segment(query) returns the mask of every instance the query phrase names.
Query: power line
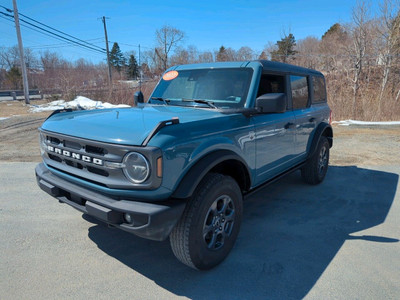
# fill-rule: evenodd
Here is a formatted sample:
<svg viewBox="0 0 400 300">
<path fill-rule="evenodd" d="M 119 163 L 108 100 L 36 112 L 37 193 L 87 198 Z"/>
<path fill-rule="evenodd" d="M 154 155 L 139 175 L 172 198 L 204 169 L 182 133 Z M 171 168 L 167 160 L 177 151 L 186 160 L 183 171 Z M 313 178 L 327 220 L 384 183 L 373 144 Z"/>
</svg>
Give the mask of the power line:
<svg viewBox="0 0 400 300">
<path fill-rule="evenodd" d="M 52 36 L 51 35 L 44 32 L 43 32 L 24 24 L 22 24 L 20 25 L 31 30 L 39 33 L 46 36 L 56 39 L 60 41 L 65 42 L 65 41 L 59 38 Z M 0 16 L 1 17 L 10 22 L 14 24 L 14 21 L 8 18 L 7 18 Z M 2 12 L 0 12 L 0 14 L 7 15 L 5 16 L 14 17 Z M 73 44 L 71 43 L 70 43 L 71 45 Z"/>
<path fill-rule="evenodd" d="M 74 44 L 69 42 L 65 42 L 64 40 L 59 38 L 46 33 L 36 29 L 24 24 L 20 24 L 22 27 L 27 28 L 31 30 L 41 34 L 52 38 L 65 43 L 70 45 L 71 46 L 77 47 L 78 46 Z M 13 23 L 15 23 L 12 20 L 4 18 L 5 19 Z"/>
<path fill-rule="evenodd" d="M 153 48 L 140 45 L 135 45 L 123 43 L 118 43 L 118 44 L 127 46 L 139 48 L 140 46 L 140 48 L 151 49 L 155 49 Z M 115 42 L 109 41 L 109 43 L 117 43 Z"/>
<path fill-rule="evenodd" d="M 77 42 L 68 38 L 62 36 L 40 27 L 25 20 L 21 19 L 21 21 L 30 25 L 41 30 L 58 37 L 61 38 L 65 40 L 81 46 L 92 50 L 97 51 L 101 53 L 105 53 L 105 51 L 103 50 L 99 50 L 90 46 L 88 46 L 79 42 Z"/>
<path fill-rule="evenodd" d="M 34 47 L 50 47 L 54 46 L 56 47 L 61 46 L 59 47 L 64 46 L 69 46 L 70 44 L 71 43 L 64 42 L 63 43 L 55 44 L 42 44 L 32 46 Z M 91 40 L 95 40 L 104 39 L 102 38 L 96 38 L 94 39 L 88 39 L 88 41 Z M 102 43 L 105 41 L 98 41 L 100 42 L 95 42 L 98 43 Z"/>
<path fill-rule="evenodd" d="M 63 42 L 64 45 L 66 46 L 54 47 L 52 48 L 72 47 L 81 47 L 72 43 L 66 42 L 63 40 L 45 33 L 35 29 L 23 24 L 19 24 L 22 26 L 36 32 L 41 34 Z M 35 46 L 30 46 L 26 47 L 34 50 L 39 48 L 45 48 L 47 47 L 42 47 L 39 45 Z M 103 53 L 98 53 L 96 50 L 96 52 L 91 55 L 103 55 Z M 69 51 L 69 52 L 77 54 L 81 55 L 80 54 L 79 52 Z M 7 20 L 13 23 L 15 23 L 14 22 L 8 19 L 5 20 Z M 83 50 L 88 50 L 90 49 L 83 48 Z M 90 51 L 92 51 L 91 49 Z"/>
<path fill-rule="evenodd" d="M 91 46 L 96 47 L 104 51 L 104 49 L 100 47 L 83 40 L 82 40 L 71 35 L 56 29 L 52 27 L 40 22 L 25 15 L 21 13 L 18 13 L 21 15 L 30 20 L 35 22 L 52 30 L 58 32 L 67 36 L 75 39 L 79 41 L 87 44 Z"/>
<path fill-rule="evenodd" d="M 64 43 L 52 44 L 37 44 L 27 47 L 31 49 L 50 48 L 60 48 L 69 47 L 74 46 L 72 47 L 77 47 L 77 45 L 75 45 L 69 42 L 65 42 L 64 40 L 57 38 L 38 30 L 23 24 L 19 24 L 22 26 L 31 30 L 39 33 L 46 36 L 51 37 L 58 40 L 63 42 Z M 1 18 L 11 23 L 6 23 L 13 27 L 14 21 L 8 18 L 4 17 L 0 14 L 0 19 Z M 100 37 L 98 38 L 88 39 L 88 41 L 104 40 L 104 38 Z M 4 32 L 1 34 L 11 36 L 15 36 L 7 33 L 9 32 Z M 35 43 L 31 40 L 25 38 L 27 41 Z M 97 43 L 102 43 L 105 41 L 100 41 L 98 42 L 94 42 Z M 1 11 L 0 13 L 1 14 L 3 13 Z"/>
<path fill-rule="evenodd" d="M 58 39 L 59 40 L 61 39 L 80 46 L 91 50 L 99 52 L 103 54 L 105 53 L 105 49 L 102 48 L 98 46 L 87 42 L 60 31 L 44 24 L 40 22 L 26 16 L 20 13 L 18 14 L 21 15 L 25 17 L 51 29 L 61 33 L 67 36 L 69 36 L 79 41 L 81 41 L 84 43 L 78 42 L 76 41 L 53 32 L 42 27 L 34 24 L 23 19 L 21 19 L 21 21 L 31 26 L 31 27 L 27 26 L 23 26 L 32 30 L 37 31 L 39 31 L 36 29 L 43 31 L 42 34 L 47 33 L 46 35 L 50 34 L 54 38 Z M 15 18 L 11 15 L 0 11 L 0 15 L 1 14 L 11 19 L 7 19 L 10 21 L 12 20 L 9 20 Z M 11 10 L 1 5 L 0 6 L 2 7 L 8 11 L 10 11 Z M 5 19 L 7 18 L 2 17 Z"/>
<path fill-rule="evenodd" d="M 67 44 L 71 46 L 77 46 L 71 43 L 65 42 L 64 40 L 57 38 L 45 33 L 38 30 L 30 27 L 24 24 L 19 24 L 23 27 L 39 33 L 46 36 L 56 39 L 63 42 L 63 44 Z M 11 23 L 13 24 L 8 24 L 13 27 L 14 27 L 14 21 L 8 18 L 4 17 L 0 15 L 0 18 L 2 18 L 7 21 Z M 31 42 L 33 41 L 25 38 L 25 39 Z M 1 11 L 0 14 L 3 14 Z M 35 46 L 32 46 L 35 47 L 37 46 L 35 45 Z M 40 46 L 41 45 L 37 45 L 38 46 Z M 28 47 L 31 48 L 33 48 L 32 47 Z"/>
</svg>

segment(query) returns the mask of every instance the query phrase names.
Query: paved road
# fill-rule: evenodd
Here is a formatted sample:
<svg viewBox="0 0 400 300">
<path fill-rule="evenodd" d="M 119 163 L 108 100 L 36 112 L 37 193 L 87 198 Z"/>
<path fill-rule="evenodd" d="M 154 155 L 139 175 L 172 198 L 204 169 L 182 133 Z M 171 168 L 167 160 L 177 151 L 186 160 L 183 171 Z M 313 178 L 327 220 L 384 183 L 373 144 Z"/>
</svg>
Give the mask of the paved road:
<svg viewBox="0 0 400 300">
<path fill-rule="evenodd" d="M 207 299 L 326 299 L 400 299 L 400 216 L 399 165 L 368 168 L 330 166 L 326 181 L 318 187 L 303 185 L 297 172 L 279 182 L 251 196 L 245 203 L 244 218 L 240 235 L 231 255 L 219 267 L 207 272 L 197 272 L 182 265 L 173 256 L 168 241 L 160 243 L 145 240 L 115 229 L 110 229 L 64 204 L 60 204 L 38 188 L 33 175 L 34 163 L 0 163 L 0 299 L 169 299 L 180 298 Z"/>
</svg>

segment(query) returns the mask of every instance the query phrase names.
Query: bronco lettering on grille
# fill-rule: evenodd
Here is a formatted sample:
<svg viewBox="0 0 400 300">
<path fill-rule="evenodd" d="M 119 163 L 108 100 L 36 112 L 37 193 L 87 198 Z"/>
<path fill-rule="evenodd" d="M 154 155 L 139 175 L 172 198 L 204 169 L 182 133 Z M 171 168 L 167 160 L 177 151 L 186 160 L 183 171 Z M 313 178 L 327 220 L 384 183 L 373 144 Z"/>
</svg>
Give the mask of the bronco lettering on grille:
<svg viewBox="0 0 400 300">
<path fill-rule="evenodd" d="M 57 154 L 75 159 L 80 160 L 98 165 L 103 165 L 103 160 L 101 159 L 95 158 L 77 153 L 72 152 L 67 150 L 63 150 L 59 148 L 54 147 L 50 145 L 48 145 L 47 148 L 48 151 Z"/>
</svg>

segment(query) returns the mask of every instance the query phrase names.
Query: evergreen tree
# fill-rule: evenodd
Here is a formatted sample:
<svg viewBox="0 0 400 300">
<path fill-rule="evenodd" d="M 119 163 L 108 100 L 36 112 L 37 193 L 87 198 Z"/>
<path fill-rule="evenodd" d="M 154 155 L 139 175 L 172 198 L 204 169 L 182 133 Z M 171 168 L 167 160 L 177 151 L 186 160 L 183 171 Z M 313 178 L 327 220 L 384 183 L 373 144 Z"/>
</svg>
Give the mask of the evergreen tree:
<svg viewBox="0 0 400 300">
<path fill-rule="evenodd" d="M 13 89 L 18 90 L 22 85 L 22 75 L 20 71 L 17 67 L 13 66 L 6 74 L 6 78 L 10 83 Z"/>
<path fill-rule="evenodd" d="M 266 55 L 265 51 L 262 51 L 262 52 L 259 57 L 258 59 L 261 60 L 267 60 L 268 58 L 267 53 Z"/>
<path fill-rule="evenodd" d="M 112 49 L 110 52 L 110 63 L 119 73 L 126 64 L 126 62 L 124 57 L 122 53 L 118 44 L 118 43 L 115 42 L 113 45 Z"/>
<path fill-rule="evenodd" d="M 227 57 L 226 50 L 224 46 L 221 46 L 218 53 L 217 54 L 216 61 L 220 62 L 223 61 L 227 61 Z"/>
<path fill-rule="evenodd" d="M 139 70 L 137 62 L 135 57 L 132 53 L 129 57 L 129 61 L 127 66 L 126 73 L 128 79 L 137 79 L 139 75 Z"/>
<path fill-rule="evenodd" d="M 322 37 L 322 40 L 327 38 L 327 37 L 331 36 L 335 34 L 339 36 L 342 36 L 346 34 L 345 30 L 344 29 L 339 23 L 336 23 L 330 27 L 324 34 Z"/>
<path fill-rule="evenodd" d="M 295 55 L 298 52 L 293 49 L 296 45 L 296 43 L 294 35 L 290 33 L 288 36 L 286 36 L 279 41 L 277 41 L 276 45 L 279 46 L 277 50 L 271 52 L 271 60 L 276 61 L 287 62 L 287 59 L 291 56 Z"/>
</svg>

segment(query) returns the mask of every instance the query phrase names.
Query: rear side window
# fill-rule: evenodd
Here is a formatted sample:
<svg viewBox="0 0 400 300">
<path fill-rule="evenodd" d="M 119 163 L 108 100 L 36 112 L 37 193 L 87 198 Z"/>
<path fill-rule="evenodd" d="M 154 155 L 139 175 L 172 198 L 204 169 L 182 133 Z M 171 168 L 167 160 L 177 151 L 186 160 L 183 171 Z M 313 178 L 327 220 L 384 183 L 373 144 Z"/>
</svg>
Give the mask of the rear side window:
<svg viewBox="0 0 400 300">
<path fill-rule="evenodd" d="M 313 76 L 313 102 L 326 102 L 326 92 L 325 83 L 323 77 L 317 77 Z"/>
<path fill-rule="evenodd" d="M 303 76 L 295 76 L 291 75 L 290 78 L 291 87 L 292 95 L 293 109 L 302 109 L 307 107 L 308 103 L 309 95 L 308 86 L 308 82 L 307 77 Z"/>
</svg>

